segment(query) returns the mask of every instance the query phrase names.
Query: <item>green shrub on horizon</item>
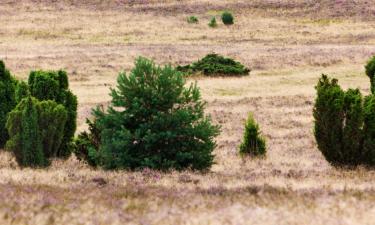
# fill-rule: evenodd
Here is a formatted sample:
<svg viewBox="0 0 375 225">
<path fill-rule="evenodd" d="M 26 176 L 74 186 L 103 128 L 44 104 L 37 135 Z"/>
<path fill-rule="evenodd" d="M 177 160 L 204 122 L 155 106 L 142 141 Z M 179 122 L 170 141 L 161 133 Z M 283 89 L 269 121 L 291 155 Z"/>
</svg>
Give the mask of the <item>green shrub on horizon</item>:
<svg viewBox="0 0 375 225">
<path fill-rule="evenodd" d="M 234 24 L 234 19 L 233 15 L 229 12 L 225 11 L 226 12 L 223 12 L 221 16 L 222 22 L 226 25 L 230 25 Z"/>
<path fill-rule="evenodd" d="M 106 169 L 127 169 L 134 170 L 144 168 L 163 170 L 175 169 L 180 170 L 186 169 L 205 170 L 211 167 L 214 157 L 213 150 L 216 145 L 214 139 L 219 133 L 219 127 L 211 124 L 211 119 L 204 115 L 205 102 L 201 98 L 200 91 L 196 84 L 185 87 L 186 82 L 183 75 L 170 66 L 160 67 L 155 65 L 153 61 L 141 57 L 136 60 L 135 66 L 129 74 L 119 73 L 117 89 L 112 89 L 111 94 L 112 98 L 111 105 L 107 111 L 97 108 L 94 112 L 96 126 L 100 131 L 101 140 L 99 150 L 94 150 L 89 154 Z M 82 138 L 91 143 L 90 138 Z M 90 148 L 91 144 L 83 150 Z"/>
<path fill-rule="evenodd" d="M 240 63 L 230 58 L 226 58 L 220 55 L 213 53 L 207 55 L 203 58 L 189 65 L 183 66 L 178 66 L 175 68 L 179 71 L 190 74 L 197 73 L 202 73 L 208 76 L 240 76 L 249 74 L 250 70 Z"/>
<path fill-rule="evenodd" d="M 217 24 L 215 16 L 214 18 L 213 16 L 210 20 L 209 25 L 208 23 L 209 27 L 213 28 L 217 27 Z"/>
<path fill-rule="evenodd" d="M 191 24 L 195 23 L 194 24 L 200 23 L 199 22 L 199 21 L 197 17 L 195 16 L 190 16 L 187 18 L 187 22 Z"/>
<path fill-rule="evenodd" d="M 256 122 L 254 118 L 252 113 L 249 113 L 248 117 L 245 124 L 245 129 L 244 133 L 243 140 L 240 146 L 240 153 L 243 155 L 260 156 L 264 156 L 266 153 L 266 143 L 264 137 L 262 137 L 260 133 L 259 126 Z"/>
<path fill-rule="evenodd" d="M 367 76 L 369 77 L 371 86 L 371 91 L 374 95 L 375 93 L 375 56 L 373 56 L 367 63 L 365 66 L 365 71 Z"/>
</svg>

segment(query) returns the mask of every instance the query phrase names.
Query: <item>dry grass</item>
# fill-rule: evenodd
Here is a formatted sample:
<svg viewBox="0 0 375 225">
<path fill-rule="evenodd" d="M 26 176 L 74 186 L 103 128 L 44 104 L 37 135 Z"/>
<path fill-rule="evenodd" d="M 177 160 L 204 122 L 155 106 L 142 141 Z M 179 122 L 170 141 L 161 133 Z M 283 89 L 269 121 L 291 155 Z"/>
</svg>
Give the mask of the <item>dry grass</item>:
<svg viewBox="0 0 375 225">
<path fill-rule="evenodd" d="M 30 69 L 65 69 L 69 72 L 72 88 L 79 98 L 79 130 L 85 129 L 84 119 L 89 116 L 91 107 L 109 102 L 108 89 L 115 84 L 115 79 L 119 70 L 129 70 L 138 55 L 154 58 L 159 63 L 186 64 L 213 51 L 233 57 L 253 69 L 250 76 L 238 78 L 196 78 L 208 103 L 207 112 L 212 115 L 214 122 L 222 126 L 222 134 L 217 138 L 216 163 L 209 173 L 180 172 L 162 173 L 147 170 L 136 172 L 110 172 L 92 169 L 72 158 L 65 162 L 57 161 L 47 170 L 19 169 L 10 154 L 0 152 L 0 224 L 259 224 L 370 224 L 374 221 L 375 171 L 360 168 L 353 170 L 335 169 L 328 164 L 317 149 L 312 133 L 312 110 L 314 98 L 314 86 L 321 73 L 327 73 L 338 78 L 344 87 L 358 87 L 367 93 L 370 86 L 362 68 L 368 57 L 375 53 L 374 21 L 369 20 L 375 9 L 373 1 L 272 1 L 207 1 L 166 1 L 84 0 L 39 1 L 28 0 L 14 1 L 8 0 L 0 2 L 0 57 L 19 78 L 26 78 Z M 237 153 L 243 130 L 243 124 L 249 111 L 253 112 L 267 138 L 268 154 L 266 159 L 241 159 Z M 232 10 L 236 16 L 235 25 L 228 27 L 220 24 L 215 30 L 207 27 L 208 19 L 226 9 Z M 197 15 L 201 22 L 196 25 L 186 23 L 186 17 L 190 15 Z"/>
</svg>

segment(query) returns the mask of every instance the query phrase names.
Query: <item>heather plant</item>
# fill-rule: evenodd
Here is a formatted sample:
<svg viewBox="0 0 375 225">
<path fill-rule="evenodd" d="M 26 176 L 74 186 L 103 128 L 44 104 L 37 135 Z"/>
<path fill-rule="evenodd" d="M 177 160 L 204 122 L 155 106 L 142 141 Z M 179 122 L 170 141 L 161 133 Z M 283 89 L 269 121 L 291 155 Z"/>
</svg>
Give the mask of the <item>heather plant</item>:
<svg viewBox="0 0 375 225">
<path fill-rule="evenodd" d="M 125 72 L 119 74 L 117 88 L 111 91 L 112 100 L 107 112 L 99 108 L 93 111 L 96 121 L 96 125 L 100 132 L 100 145 L 99 150 L 90 151 L 98 155 L 98 162 L 106 169 L 134 169 L 147 168 L 162 170 L 174 169 L 181 170 L 185 169 L 204 170 L 210 168 L 214 159 L 213 150 L 216 145 L 214 139 L 219 134 L 219 127 L 212 124 L 210 118 L 204 115 L 205 102 L 201 98 L 200 91 L 196 84 L 186 87 L 184 76 L 170 66 L 160 67 L 155 65 L 153 61 L 141 57 L 136 60 L 135 66 L 128 76 Z M 90 141 L 90 137 L 85 139 Z"/>
<path fill-rule="evenodd" d="M 69 86 L 68 79 L 66 72 L 61 70 L 59 71 L 34 71 L 30 73 L 28 81 L 29 89 L 32 96 L 40 100 L 52 100 L 57 103 L 61 104 L 66 108 L 68 117 L 65 124 L 64 129 L 64 134 L 60 148 L 57 153 L 57 157 L 66 158 L 70 156 L 72 150 L 71 143 L 73 139 L 76 129 L 77 107 L 77 97 L 69 90 Z"/>
<path fill-rule="evenodd" d="M 364 101 L 359 89 L 350 89 L 344 92 L 339 85 L 336 79 L 329 79 L 326 75 L 322 75 L 316 87 L 317 95 L 313 112 L 314 120 L 314 134 L 317 142 L 318 148 L 326 159 L 333 165 L 340 166 L 350 166 L 367 165 L 371 166 L 375 165 L 375 148 L 373 148 L 375 141 L 375 126 L 374 122 L 375 112 L 373 96 L 367 96 Z"/>
<path fill-rule="evenodd" d="M 249 74 L 250 70 L 240 63 L 230 58 L 227 58 L 217 54 L 213 53 L 207 55 L 203 58 L 189 65 L 181 66 L 177 66 L 176 69 L 180 71 L 188 74 L 201 73 L 208 76 L 240 76 Z"/>
<path fill-rule="evenodd" d="M 212 17 L 208 25 L 209 25 L 209 27 L 213 28 L 217 27 L 217 25 L 216 18 L 214 17 Z"/>
<path fill-rule="evenodd" d="M 234 19 L 233 15 L 229 12 L 225 11 L 227 12 L 223 12 L 221 16 L 222 22 L 226 25 L 230 25 L 234 24 Z"/>
<path fill-rule="evenodd" d="M 197 17 L 195 16 L 191 16 L 187 18 L 187 22 L 191 24 L 197 24 L 199 21 Z"/>
<path fill-rule="evenodd" d="M 4 147 L 5 144 L 8 138 L 8 133 L 5 126 L 8 114 L 16 105 L 15 92 L 16 85 L 17 83 L 15 79 L 11 76 L 10 72 L 6 68 L 4 62 L 0 60 L 0 148 Z"/>
<path fill-rule="evenodd" d="M 245 124 L 245 129 L 244 133 L 243 140 L 240 146 L 240 152 L 242 155 L 263 156 L 266 154 L 266 147 L 265 138 L 261 136 L 260 131 L 259 125 L 256 122 L 254 118 L 252 113 L 249 113 L 248 117 Z"/>
<path fill-rule="evenodd" d="M 9 114 L 6 126 L 9 133 L 10 137 L 6 144 L 6 149 L 14 153 L 16 160 L 21 167 L 44 167 L 49 165 L 49 159 L 56 156 L 60 146 L 67 117 L 67 112 L 63 106 L 53 101 L 40 101 L 30 96 L 22 99 L 21 101 Z"/>
</svg>

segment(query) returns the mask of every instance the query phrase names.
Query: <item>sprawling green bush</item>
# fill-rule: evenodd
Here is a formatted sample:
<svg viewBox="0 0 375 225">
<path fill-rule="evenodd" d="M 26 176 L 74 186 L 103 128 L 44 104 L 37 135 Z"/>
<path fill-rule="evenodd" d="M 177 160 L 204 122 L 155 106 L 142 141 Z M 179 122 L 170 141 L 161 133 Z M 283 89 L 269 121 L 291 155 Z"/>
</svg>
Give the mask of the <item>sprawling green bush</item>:
<svg viewBox="0 0 375 225">
<path fill-rule="evenodd" d="M 234 24 L 234 20 L 233 15 L 229 12 L 225 11 L 227 12 L 223 12 L 221 16 L 222 22 L 226 25 L 230 25 Z"/>
<path fill-rule="evenodd" d="M 189 87 L 185 87 L 185 80 L 182 74 L 170 66 L 158 67 L 150 60 L 143 58 L 138 58 L 133 69 L 130 74 L 120 73 L 117 88 L 111 91 L 112 100 L 109 108 L 106 112 L 99 108 L 94 111 L 97 127 L 100 131 L 101 140 L 99 151 L 93 150 L 94 155 L 98 154 L 99 161 L 104 168 L 111 169 L 128 169 L 149 168 L 162 170 L 175 169 L 180 170 L 184 169 L 203 170 L 207 169 L 212 165 L 214 157 L 212 152 L 216 144 L 213 138 L 219 134 L 219 127 L 212 125 L 210 118 L 204 115 L 205 102 L 202 101 L 199 89 L 196 85 L 191 84 Z M 92 138 L 84 138 L 88 141 Z"/>
<path fill-rule="evenodd" d="M 4 147 L 4 145 L 6 142 L 8 138 L 8 134 L 5 126 L 8 114 L 16 105 L 15 94 L 16 80 L 12 77 L 10 73 L 5 67 L 5 66 L 4 62 L 0 60 L 0 148 Z"/>
<path fill-rule="evenodd" d="M 187 22 L 190 23 L 195 23 L 195 24 L 199 22 L 198 18 L 195 16 L 191 16 L 187 18 Z"/>
<path fill-rule="evenodd" d="M 63 106 L 53 101 L 40 101 L 30 96 L 22 99 L 21 101 L 9 114 L 6 126 L 9 133 L 10 137 L 6 144 L 6 148 L 12 152 L 13 152 L 19 165 L 23 167 L 43 167 L 49 165 L 49 159 L 56 156 L 60 147 L 67 116 L 67 112 Z"/>
<path fill-rule="evenodd" d="M 248 154 L 254 156 L 264 156 L 266 153 L 266 146 L 264 137 L 261 136 L 259 129 L 259 125 L 258 125 L 253 117 L 252 113 L 249 113 L 248 117 L 246 121 L 244 134 L 243 141 L 240 146 L 240 153 L 243 154 Z"/>
<path fill-rule="evenodd" d="M 217 25 L 216 18 L 214 17 L 212 17 L 208 25 L 209 25 L 209 27 L 213 28 L 217 27 Z"/>
<path fill-rule="evenodd" d="M 214 54 L 209 54 L 200 60 L 194 62 L 190 65 L 182 66 L 177 66 L 176 69 L 182 72 L 191 74 L 192 73 L 202 73 L 209 76 L 228 76 L 249 75 L 250 70 L 240 63 L 235 61 L 230 58 L 226 58 L 217 54 L 213 53 Z"/>
<path fill-rule="evenodd" d="M 97 126 L 96 120 L 92 121 L 87 119 L 86 122 L 88 124 L 89 128 L 89 132 L 85 131 L 79 134 L 77 138 L 75 139 L 74 144 L 75 149 L 74 152 L 77 157 L 79 160 L 87 162 L 90 166 L 96 167 L 100 165 L 99 151 L 100 147 L 101 135 L 101 131 Z"/>
<path fill-rule="evenodd" d="M 366 74 L 370 79 L 371 87 L 371 91 L 374 95 L 375 93 L 375 56 L 373 56 L 367 63 L 365 67 Z"/>
<path fill-rule="evenodd" d="M 69 89 L 68 77 L 65 71 L 34 71 L 30 73 L 28 82 L 31 95 L 36 98 L 40 100 L 52 100 L 62 105 L 66 108 L 68 115 L 64 130 L 64 135 L 59 151 L 58 149 L 57 157 L 65 158 L 69 157 L 72 150 L 71 145 L 76 129 L 77 107 L 77 98 Z"/>
<path fill-rule="evenodd" d="M 363 164 L 370 165 L 375 165 L 375 148 L 372 148 L 375 139 L 375 126 L 374 122 L 375 112 L 373 95 L 366 97 L 364 102 L 362 95 L 358 89 L 350 89 L 345 92 L 340 87 L 336 79 L 330 80 L 326 75 L 322 75 L 316 87 L 317 93 L 313 114 L 315 120 L 314 127 L 314 133 L 318 147 L 324 156 L 331 164 L 339 166 L 355 166 Z"/>
</svg>

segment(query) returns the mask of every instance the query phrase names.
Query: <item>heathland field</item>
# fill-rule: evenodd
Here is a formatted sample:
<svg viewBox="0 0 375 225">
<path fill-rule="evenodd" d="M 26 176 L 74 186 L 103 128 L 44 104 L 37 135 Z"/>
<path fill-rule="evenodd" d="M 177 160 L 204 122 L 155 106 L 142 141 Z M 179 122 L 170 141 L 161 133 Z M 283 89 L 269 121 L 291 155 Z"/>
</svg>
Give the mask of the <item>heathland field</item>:
<svg viewBox="0 0 375 225">
<path fill-rule="evenodd" d="M 87 129 L 85 118 L 90 116 L 91 108 L 99 104 L 107 105 L 110 99 L 109 88 L 115 86 L 118 72 L 131 69 L 137 56 L 152 58 L 159 64 L 187 64 L 213 52 L 236 59 L 252 70 L 249 76 L 223 78 L 199 77 L 189 78 L 189 83 L 196 80 L 207 103 L 206 113 L 211 115 L 214 123 L 221 125 L 221 133 L 218 137 L 215 152 L 215 163 L 209 172 L 161 172 L 146 170 L 136 172 L 95 170 L 72 157 L 66 161 L 56 161 L 47 169 L 20 169 L 10 153 L 0 151 L 0 224 L 228 224 L 373 224 L 375 220 L 375 171 L 364 168 L 338 169 L 330 166 L 317 148 L 314 137 L 312 112 L 315 96 L 315 86 L 322 72 L 338 79 L 343 88 L 358 87 L 366 94 L 371 90 L 363 65 L 375 52 L 375 1 L 347 0 L 336 1 L 326 0 L 292 0 L 288 1 L 264 0 L 245 1 L 215 0 L 146 1 L 140 0 L 1 0 L 0 5 L 0 57 L 17 78 L 26 79 L 31 69 L 64 69 L 68 72 L 71 89 L 78 97 L 78 132 Z M 241 142 L 247 112 L 253 112 L 267 141 L 267 156 L 263 159 L 240 158 L 237 147 Z M 235 17 L 234 25 L 224 26 L 219 17 L 223 10 L 231 10 Z M 218 28 L 211 28 L 207 25 L 211 17 L 217 15 Z M 199 17 L 199 24 L 188 24 L 186 18 L 192 15 Z"/>
</svg>

